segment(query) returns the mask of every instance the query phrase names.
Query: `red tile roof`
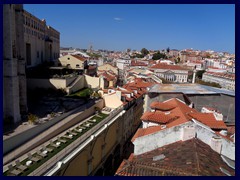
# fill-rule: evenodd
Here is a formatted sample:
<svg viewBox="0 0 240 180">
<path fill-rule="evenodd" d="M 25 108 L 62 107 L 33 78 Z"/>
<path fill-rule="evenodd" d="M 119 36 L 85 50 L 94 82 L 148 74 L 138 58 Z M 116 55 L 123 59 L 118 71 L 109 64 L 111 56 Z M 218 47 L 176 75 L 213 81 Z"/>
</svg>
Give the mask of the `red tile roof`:
<svg viewBox="0 0 240 180">
<path fill-rule="evenodd" d="M 194 119 L 195 119 L 208 126 L 213 129 L 227 129 L 227 127 L 224 122 L 225 121 L 217 121 L 213 113 L 202 113 L 197 112 L 193 113 L 189 113 L 188 115 Z"/>
<path fill-rule="evenodd" d="M 152 102 L 150 105 L 150 106 L 152 109 L 156 109 L 164 111 L 167 111 L 172 109 L 176 107 L 175 105 L 166 103 L 158 102 Z"/>
<path fill-rule="evenodd" d="M 77 55 L 70 55 L 76 58 L 81 61 L 86 61 L 87 59 L 81 56 Z"/>
<path fill-rule="evenodd" d="M 152 122 L 164 124 L 177 119 L 180 117 L 178 116 L 177 116 L 171 113 L 170 114 L 166 114 L 163 112 L 156 111 L 154 112 L 146 112 L 142 115 L 141 120 L 146 121 L 150 121 Z"/>
<path fill-rule="evenodd" d="M 210 75 L 211 76 L 224 78 L 229 79 L 235 80 L 235 74 L 228 73 L 224 73 L 212 72 L 208 72 L 210 71 L 203 73 L 206 75 Z"/>
<path fill-rule="evenodd" d="M 157 69 L 161 69 L 174 70 L 188 70 L 180 66 L 176 65 L 168 65 L 164 63 L 160 63 L 155 65 L 154 64 L 151 68 Z"/>
<path fill-rule="evenodd" d="M 99 71 L 98 74 L 98 76 L 102 75 L 107 81 L 112 81 L 117 79 L 116 75 L 114 73 L 107 71 Z"/>
<path fill-rule="evenodd" d="M 152 127 L 144 128 L 139 128 L 135 134 L 134 135 L 132 139 L 131 140 L 132 142 L 137 138 L 147 135 L 152 134 L 159 131 L 163 129 L 161 126 L 150 126 Z"/>
<path fill-rule="evenodd" d="M 231 169 L 222 159 L 218 153 L 211 149 L 211 147 L 198 139 L 194 138 L 186 141 L 179 141 L 140 155 L 133 155 L 132 153 L 128 160 L 124 160 L 121 165 L 117 170 L 115 175 L 122 176 L 227 176 L 219 169 L 222 168 L 229 172 L 233 177 L 235 174 L 235 170 Z M 162 158 L 157 159 L 155 158 L 161 156 Z"/>
<path fill-rule="evenodd" d="M 147 64 L 136 60 L 132 60 L 131 62 L 131 66 L 149 66 Z"/>
<path fill-rule="evenodd" d="M 149 121 L 161 124 L 166 124 L 167 128 L 168 128 L 182 124 L 192 120 L 190 119 L 192 119 L 188 114 L 192 112 L 193 113 L 198 111 L 192 108 L 191 108 L 187 105 L 181 101 L 175 98 L 172 98 L 172 99 L 159 103 L 160 102 L 155 103 L 151 103 L 151 106 L 157 107 L 155 106 L 161 104 L 160 108 L 158 108 L 158 110 L 154 112 L 146 112 L 142 115 L 141 120 Z M 156 132 L 160 130 L 161 129 L 155 128 L 153 132 L 153 129 L 150 130 L 152 133 L 156 131 Z M 169 113 L 170 111 L 170 114 L 165 114 L 166 110 L 167 108 Z M 138 134 L 133 137 L 137 138 L 139 134 Z M 147 131 L 149 130 L 144 130 Z"/>
<path fill-rule="evenodd" d="M 131 82 L 127 84 L 126 83 L 124 87 L 127 88 L 131 88 L 129 89 L 134 88 L 144 88 L 151 87 L 151 86 L 155 84 L 153 83 L 144 81 L 140 78 L 137 78 L 133 81 L 135 82 Z"/>
</svg>

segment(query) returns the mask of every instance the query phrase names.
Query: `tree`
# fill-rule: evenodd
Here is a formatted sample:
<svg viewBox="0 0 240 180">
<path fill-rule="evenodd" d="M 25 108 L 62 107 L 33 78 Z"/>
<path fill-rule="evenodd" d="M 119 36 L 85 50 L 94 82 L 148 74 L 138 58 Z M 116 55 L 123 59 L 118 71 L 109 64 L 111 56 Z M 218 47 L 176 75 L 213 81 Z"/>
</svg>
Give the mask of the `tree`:
<svg viewBox="0 0 240 180">
<path fill-rule="evenodd" d="M 180 58 L 178 57 L 179 58 L 175 59 L 175 64 L 178 64 L 180 62 Z"/>
<path fill-rule="evenodd" d="M 155 60 L 161 59 L 162 58 L 163 59 L 168 57 L 164 54 L 162 53 L 159 52 L 161 51 L 156 52 L 158 53 L 153 54 L 153 55 L 152 59 Z"/>
<path fill-rule="evenodd" d="M 142 48 L 141 53 L 144 57 L 145 56 L 148 54 L 149 54 L 149 52 L 146 48 Z"/>
<path fill-rule="evenodd" d="M 202 79 L 203 73 L 207 72 L 204 70 L 200 70 L 196 72 L 196 76 L 198 79 Z"/>
</svg>

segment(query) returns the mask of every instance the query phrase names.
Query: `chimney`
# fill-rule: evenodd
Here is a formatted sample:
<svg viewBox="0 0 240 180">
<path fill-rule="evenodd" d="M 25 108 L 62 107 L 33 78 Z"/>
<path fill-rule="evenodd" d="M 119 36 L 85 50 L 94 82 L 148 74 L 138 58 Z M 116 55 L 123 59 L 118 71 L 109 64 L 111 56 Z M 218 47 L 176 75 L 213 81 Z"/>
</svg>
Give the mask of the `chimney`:
<svg viewBox="0 0 240 180">
<path fill-rule="evenodd" d="M 195 136 L 196 130 L 195 132 L 195 127 L 191 125 L 186 125 L 188 126 L 184 126 L 182 130 L 182 135 L 181 133 L 182 137 L 181 135 L 182 141 L 184 141 L 194 138 Z"/>
<path fill-rule="evenodd" d="M 210 146 L 212 149 L 220 154 L 221 153 L 222 141 L 220 137 L 214 136 L 211 138 Z"/>
</svg>

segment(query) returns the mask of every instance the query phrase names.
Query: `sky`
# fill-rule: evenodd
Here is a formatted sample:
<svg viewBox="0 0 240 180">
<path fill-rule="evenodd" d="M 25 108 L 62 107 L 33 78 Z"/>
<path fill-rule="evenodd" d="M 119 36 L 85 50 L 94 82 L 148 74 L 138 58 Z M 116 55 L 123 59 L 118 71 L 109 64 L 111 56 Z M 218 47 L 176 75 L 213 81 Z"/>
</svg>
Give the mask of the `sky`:
<svg viewBox="0 0 240 180">
<path fill-rule="evenodd" d="M 45 19 L 48 24 L 60 32 L 60 46 L 87 49 L 92 45 L 94 49 L 118 50 L 122 51 L 128 48 L 135 50 L 140 50 L 144 48 L 151 50 L 159 50 L 168 48 L 181 50 L 182 49 L 192 48 L 196 50 L 213 50 L 218 52 L 227 51 L 225 52 L 235 53 L 235 5 L 233 4 L 142 4 L 52 4 L 24 4 L 24 9 L 40 19 Z"/>
</svg>

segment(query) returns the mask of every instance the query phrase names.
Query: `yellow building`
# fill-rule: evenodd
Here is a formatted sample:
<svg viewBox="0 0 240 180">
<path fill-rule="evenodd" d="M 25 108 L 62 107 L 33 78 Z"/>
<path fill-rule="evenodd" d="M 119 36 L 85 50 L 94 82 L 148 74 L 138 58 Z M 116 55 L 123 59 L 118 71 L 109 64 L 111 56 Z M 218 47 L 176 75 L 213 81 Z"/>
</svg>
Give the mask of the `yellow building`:
<svg viewBox="0 0 240 180">
<path fill-rule="evenodd" d="M 58 59 L 58 65 L 59 65 L 70 68 L 71 69 L 82 70 L 86 69 L 87 65 L 87 59 L 82 57 L 78 55 L 65 55 L 67 56 L 63 56 L 59 58 Z"/>
</svg>

